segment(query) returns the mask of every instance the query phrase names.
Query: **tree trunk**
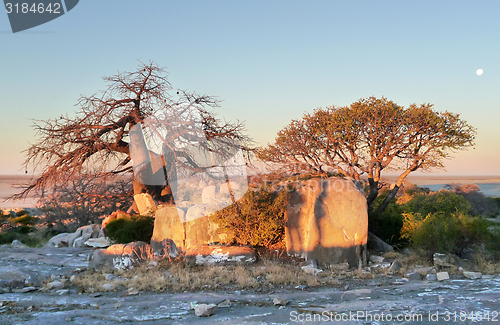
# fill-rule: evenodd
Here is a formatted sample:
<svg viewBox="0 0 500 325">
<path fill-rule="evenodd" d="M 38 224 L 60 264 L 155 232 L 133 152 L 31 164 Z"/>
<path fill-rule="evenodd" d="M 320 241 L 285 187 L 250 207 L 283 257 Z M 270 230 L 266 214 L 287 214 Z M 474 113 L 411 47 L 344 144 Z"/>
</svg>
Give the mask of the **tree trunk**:
<svg viewBox="0 0 500 325">
<path fill-rule="evenodd" d="M 380 204 L 376 211 L 376 214 L 378 214 L 384 211 L 388 205 L 396 195 L 398 192 L 400 187 L 396 185 L 395 185 L 388 195 L 384 200 L 381 205 Z"/>
<path fill-rule="evenodd" d="M 378 195 L 378 181 L 375 181 L 371 178 L 369 178 L 369 194 L 367 200 L 368 210 L 368 214 L 371 215 L 373 211 L 373 204 Z"/>
</svg>

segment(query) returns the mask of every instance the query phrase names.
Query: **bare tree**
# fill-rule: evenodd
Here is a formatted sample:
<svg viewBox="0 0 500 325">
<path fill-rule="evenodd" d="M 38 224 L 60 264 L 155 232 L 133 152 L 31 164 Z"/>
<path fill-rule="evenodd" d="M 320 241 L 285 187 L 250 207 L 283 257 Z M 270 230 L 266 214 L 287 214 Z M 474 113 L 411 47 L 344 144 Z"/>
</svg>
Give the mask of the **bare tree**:
<svg viewBox="0 0 500 325">
<path fill-rule="evenodd" d="M 68 182 L 50 190 L 45 190 L 45 195 L 38 200 L 37 207 L 45 216 L 44 221 L 49 225 L 56 225 L 58 229 L 62 229 L 76 225 L 81 226 L 97 222 L 99 218 L 104 215 L 108 215 L 120 208 L 126 210 L 130 204 L 130 200 L 132 195 L 132 178 L 119 176 L 110 178 L 103 175 L 89 174 L 85 174 L 75 178 L 68 179 Z"/>
<path fill-rule="evenodd" d="M 371 97 L 354 103 L 347 107 L 329 107 L 325 109 L 318 109 L 312 114 L 305 114 L 301 120 L 294 120 L 279 132 L 274 144 L 269 145 L 259 150 L 259 157 L 264 160 L 276 163 L 282 168 L 308 170 L 314 173 L 323 174 L 331 170 L 353 178 L 359 181 L 362 175 L 366 175 L 369 183 L 369 193 L 367 197 L 369 212 L 373 213 L 373 202 L 377 197 L 382 186 L 381 175 L 383 171 L 399 171 L 400 173 L 390 192 L 381 205 L 376 210 L 380 213 L 394 197 L 408 175 L 417 170 L 426 170 L 443 167 L 442 161 L 449 157 L 452 151 L 464 149 L 474 144 L 475 129 L 459 118 L 459 115 L 447 112 L 434 112 L 432 104 L 410 105 L 407 109 L 384 98 Z"/>
<path fill-rule="evenodd" d="M 23 186 L 21 192 L 10 198 L 20 199 L 35 191 L 43 194 L 48 189 L 60 188 L 62 184 L 90 173 L 100 176 L 133 174 L 133 194 L 148 192 L 157 200 L 163 202 L 172 202 L 173 198 L 169 177 L 176 177 L 176 170 L 180 168 L 197 172 L 209 169 L 211 166 L 200 164 L 196 157 L 200 152 L 215 153 L 224 158 L 230 155 L 236 148 L 250 152 L 251 141 L 244 133 L 244 127 L 242 123 L 221 122 L 210 110 L 218 106 L 218 102 L 214 97 L 192 93 L 181 90 L 174 91 L 167 79 L 166 70 L 153 63 L 139 65 L 137 71 L 120 73 L 103 79 L 109 84 L 106 90 L 88 97 L 84 96 L 80 98 L 77 105 L 79 109 L 75 117 L 63 116 L 53 119 L 37 121 L 34 126 L 37 131 L 38 141 L 28 149 L 25 167 L 41 175 L 36 180 Z M 155 137 L 163 140 L 160 151 L 151 150 L 149 141 Z M 196 142 L 196 154 L 192 148 Z M 145 123 L 150 126 L 146 130 Z M 154 178 L 153 183 L 147 181 Z"/>
</svg>

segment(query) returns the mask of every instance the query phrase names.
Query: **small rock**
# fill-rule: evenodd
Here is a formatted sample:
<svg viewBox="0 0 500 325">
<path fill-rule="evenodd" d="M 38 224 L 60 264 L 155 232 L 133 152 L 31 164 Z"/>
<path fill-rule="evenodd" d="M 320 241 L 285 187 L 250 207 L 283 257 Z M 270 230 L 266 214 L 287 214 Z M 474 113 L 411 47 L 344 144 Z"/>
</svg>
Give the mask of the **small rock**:
<svg viewBox="0 0 500 325">
<path fill-rule="evenodd" d="M 195 315 L 199 317 L 207 317 L 212 315 L 215 313 L 217 306 L 214 304 L 198 304 L 195 308 Z"/>
<path fill-rule="evenodd" d="M 401 269 L 401 265 L 398 260 L 394 260 L 388 270 L 391 272 L 399 271 Z"/>
<path fill-rule="evenodd" d="M 455 265 L 455 260 L 451 254 L 445 254 L 435 253 L 433 256 L 434 265 L 436 266 L 447 267 L 451 267 Z"/>
<path fill-rule="evenodd" d="M 33 287 L 26 287 L 20 290 L 21 293 L 25 293 L 32 292 L 37 290 L 37 288 Z"/>
<path fill-rule="evenodd" d="M 481 279 L 482 277 L 482 273 L 480 272 L 470 272 L 464 271 L 463 274 L 466 278 L 474 280 L 475 279 Z"/>
<path fill-rule="evenodd" d="M 146 268 L 149 269 L 155 268 L 158 264 L 156 261 L 152 260 L 151 259 L 148 263 Z"/>
<path fill-rule="evenodd" d="M 381 256 L 371 255 L 370 254 L 369 260 L 373 263 L 382 263 L 385 259 L 385 258 Z"/>
<path fill-rule="evenodd" d="M 228 299 L 225 300 L 217 304 L 217 307 L 222 308 L 226 308 L 231 306 L 231 301 Z"/>
<path fill-rule="evenodd" d="M 425 280 L 430 281 L 436 281 L 437 279 L 437 278 L 436 274 L 427 274 L 425 278 Z"/>
<path fill-rule="evenodd" d="M 320 273 L 324 271 L 323 270 L 307 265 L 308 266 L 303 266 L 301 269 L 307 274 L 309 274 L 315 276 Z"/>
<path fill-rule="evenodd" d="M 64 287 L 64 283 L 60 281 L 54 281 L 47 284 L 47 289 L 51 290 L 53 289 L 57 290 L 65 288 Z"/>
<path fill-rule="evenodd" d="M 69 280 L 70 282 L 74 282 L 76 278 L 76 276 L 74 275 L 72 275 Z"/>
<path fill-rule="evenodd" d="M 273 300 L 273 304 L 276 306 L 285 306 L 289 303 L 288 302 L 286 299 L 281 298 L 274 298 Z"/>
<path fill-rule="evenodd" d="M 107 283 L 105 284 L 103 284 L 101 288 L 105 291 L 113 291 L 117 289 L 117 286 L 115 284 Z"/>
<path fill-rule="evenodd" d="M 411 280 L 415 280 L 419 281 L 422 280 L 422 276 L 417 272 L 413 271 L 415 272 L 411 272 L 407 274 L 407 277 Z"/>
<path fill-rule="evenodd" d="M 482 275 L 482 279 L 492 279 L 495 277 L 492 275 Z"/>
<path fill-rule="evenodd" d="M 57 290 L 56 293 L 58 295 L 62 295 L 60 296 L 64 295 L 69 294 L 69 289 L 60 289 L 62 290 Z"/>
<path fill-rule="evenodd" d="M 116 276 L 112 274 L 104 274 L 105 279 L 108 281 L 110 281 L 116 278 Z"/>
<path fill-rule="evenodd" d="M 433 271 L 433 267 L 417 267 L 416 266 L 415 271 L 419 273 L 420 275 L 425 276 Z"/>
<path fill-rule="evenodd" d="M 296 289 L 303 290 L 307 288 L 307 285 L 299 285 L 294 288 Z"/>
<path fill-rule="evenodd" d="M 440 281 L 448 280 L 449 278 L 449 276 L 448 272 L 440 272 L 436 273 L 437 280 Z"/>
<path fill-rule="evenodd" d="M 15 247 L 16 248 L 27 248 L 28 246 L 24 244 L 20 241 L 16 239 L 12 241 L 11 246 Z"/>
<path fill-rule="evenodd" d="M 127 294 L 130 295 L 137 295 L 141 292 L 138 289 L 134 288 L 130 288 L 127 290 Z"/>
</svg>

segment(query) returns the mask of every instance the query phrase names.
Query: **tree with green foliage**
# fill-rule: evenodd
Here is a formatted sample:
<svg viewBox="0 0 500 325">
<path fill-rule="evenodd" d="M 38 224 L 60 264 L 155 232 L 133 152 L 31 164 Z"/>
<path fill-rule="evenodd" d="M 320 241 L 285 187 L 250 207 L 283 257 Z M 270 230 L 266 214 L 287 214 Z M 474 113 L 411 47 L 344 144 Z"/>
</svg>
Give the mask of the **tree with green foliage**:
<svg viewBox="0 0 500 325">
<path fill-rule="evenodd" d="M 330 107 L 315 110 L 312 114 L 305 114 L 302 119 L 293 121 L 279 132 L 274 143 L 260 149 L 258 155 L 262 160 L 278 164 L 283 169 L 305 171 L 318 174 L 325 174 L 331 170 L 360 181 L 361 175 L 366 175 L 369 183 L 369 190 L 367 201 L 370 214 L 382 212 L 396 195 L 407 176 L 417 170 L 429 170 L 433 168 L 443 168 L 443 160 L 449 158 L 451 152 L 465 149 L 474 145 L 476 130 L 460 118 L 459 114 L 435 111 L 432 104 L 411 105 L 407 107 L 401 106 L 385 98 L 368 97 L 345 107 Z M 400 175 L 392 185 L 391 190 L 375 212 L 373 204 L 382 187 L 381 174 L 387 171 L 397 171 Z"/>
</svg>

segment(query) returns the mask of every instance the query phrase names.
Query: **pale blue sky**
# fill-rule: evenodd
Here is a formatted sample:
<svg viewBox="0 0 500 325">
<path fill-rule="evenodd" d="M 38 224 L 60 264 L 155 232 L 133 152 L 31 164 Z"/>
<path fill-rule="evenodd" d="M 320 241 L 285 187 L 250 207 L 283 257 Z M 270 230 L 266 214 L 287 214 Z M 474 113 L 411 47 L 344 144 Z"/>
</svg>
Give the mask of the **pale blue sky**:
<svg viewBox="0 0 500 325">
<path fill-rule="evenodd" d="M 19 173 L 23 159 L 21 152 L 35 139 L 30 119 L 45 119 L 75 112 L 77 99 L 82 95 L 90 95 L 107 87 L 100 77 L 137 68 L 138 60 L 146 62 L 152 60 L 168 69 L 173 87 L 216 96 L 223 101 L 218 113 L 227 120 L 244 120 L 249 133 L 261 146 L 273 140 L 277 131 L 291 121 L 316 108 L 332 105 L 347 105 L 361 98 L 372 96 L 384 96 L 404 106 L 414 103 L 434 103 L 437 110 L 458 113 L 478 130 L 476 149 L 457 154 L 446 165 L 450 175 L 500 175 L 500 100 L 500 1 L 203 1 L 130 1 L 122 0 L 88 1 L 82 0 L 72 11 L 53 21 L 26 31 L 12 34 L 6 13 L 0 11 L 0 107 L 2 114 L 0 122 L 0 173 Z M 475 75 L 478 68 L 485 70 L 482 76 Z"/>
</svg>

